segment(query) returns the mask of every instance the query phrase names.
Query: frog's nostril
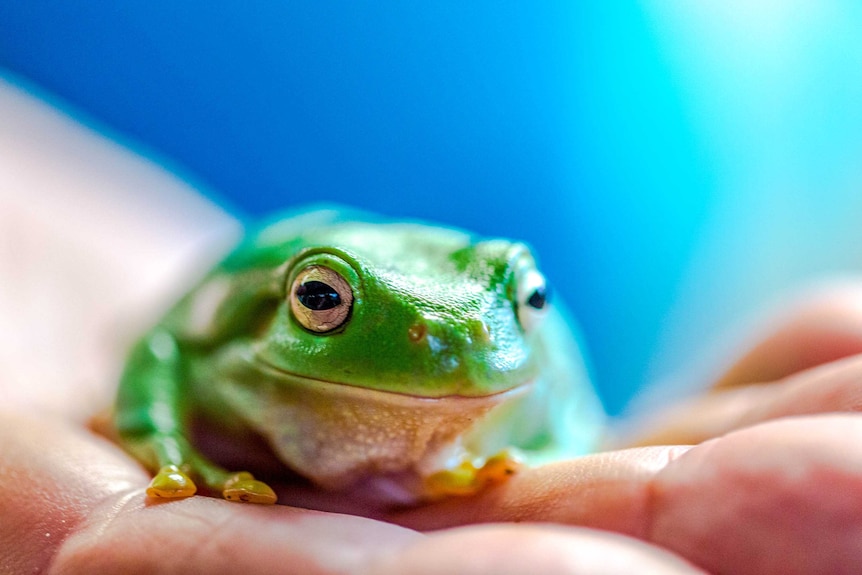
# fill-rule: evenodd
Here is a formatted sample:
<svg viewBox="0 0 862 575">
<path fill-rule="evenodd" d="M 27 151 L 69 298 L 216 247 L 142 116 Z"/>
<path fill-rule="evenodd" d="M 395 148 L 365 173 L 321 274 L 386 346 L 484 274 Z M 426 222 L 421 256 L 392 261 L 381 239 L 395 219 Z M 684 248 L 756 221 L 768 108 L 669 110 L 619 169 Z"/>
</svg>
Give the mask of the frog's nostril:
<svg viewBox="0 0 862 575">
<path fill-rule="evenodd" d="M 408 329 L 408 336 L 410 340 L 417 343 L 422 341 L 425 337 L 427 333 L 427 326 L 423 323 L 418 323 L 411 325 Z"/>
</svg>

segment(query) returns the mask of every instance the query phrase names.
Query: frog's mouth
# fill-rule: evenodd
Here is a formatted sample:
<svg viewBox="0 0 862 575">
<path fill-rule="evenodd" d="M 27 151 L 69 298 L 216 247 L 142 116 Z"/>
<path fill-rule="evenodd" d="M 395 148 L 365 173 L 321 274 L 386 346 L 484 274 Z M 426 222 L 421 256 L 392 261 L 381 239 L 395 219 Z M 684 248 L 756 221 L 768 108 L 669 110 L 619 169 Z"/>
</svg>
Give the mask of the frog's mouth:
<svg viewBox="0 0 862 575">
<path fill-rule="evenodd" d="M 368 396 L 380 394 L 395 401 L 402 397 L 406 402 L 415 401 L 474 401 L 480 403 L 484 400 L 496 403 L 518 394 L 526 392 L 533 382 L 531 378 L 501 390 L 496 390 L 483 393 L 473 393 L 469 394 L 449 393 L 441 395 L 425 395 L 400 391 L 372 388 L 344 382 L 309 377 L 281 368 L 257 354 L 253 360 L 261 369 L 275 377 L 280 377 L 294 385 L 306 387 L 310 391 L 319 387 L 328 388 L 334 393 L 344 393 L 349 395 L 353 392 Z M 469 389 L 476 389 L 476 387 L 466 384 L 460 388 Z"/>
</svg>

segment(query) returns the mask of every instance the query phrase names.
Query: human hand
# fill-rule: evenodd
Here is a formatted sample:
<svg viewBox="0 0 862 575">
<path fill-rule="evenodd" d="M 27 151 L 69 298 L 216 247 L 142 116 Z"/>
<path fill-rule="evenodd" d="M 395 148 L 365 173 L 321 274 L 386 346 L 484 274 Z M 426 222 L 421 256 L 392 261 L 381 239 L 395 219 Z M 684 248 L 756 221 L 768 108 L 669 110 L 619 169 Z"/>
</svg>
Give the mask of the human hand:
<svg viewBox="0 0 862 575">
<path fill-rule="evenodd" d="M 862 359 L 851 356 L 862 351 L 862 287 L 829 291 L 798 307 L 727 370 L 716 391 L 665 417 L 650 436 L 669 445 L 617 450 L 521 472 L 506 483 L 471 499 L 455 499 L 414 509 L 388 513 L 320 499 L 314 502 L 377 518 L 320 512 L 282 506 L 264 508 L 202 497 L 170 502 L 150 502 L 144 496 L 148 475 L 112 443 L 63 418 L 16 413 L 14 405 L 6 405 L 0 428 L 0 559 L 2 572 L 106 573 L 185 572 L 483 573 L 488 572 L 687 573 L 699 571 L 685 559 L 710 571 L 733 573 L 852 573 L 862 558 L 862 511 L 856 503 L 862 495 L 862 447 L 852 439 L 861 435 Z M 279 494 L 289 503 L 310 503 L 301 492 Z M 764 373 L 779 379 L 774 385 L 743 386 L 762 379 Z M 671 442 L 699 442 L 693 448 Z"/>
<path fill-rule="evenodd" d="M 374 573 L 520 571 L 596 571 L 595 566 L 621 571 L 636 563 L 641 571 L 686 572 L 677 558 L 631 539 L 570 527 L 508 525 L 455 528 L 428 535 L 385 521 L 277 506 L 264 508 L 202 497 L 164 503 L 147 502 L 143 489 L 149 478 L 141 468 L 114 445 L 85 428 L 84 417 L 110 403 L 122 348 L 131 342 L 135 324 L 159 314 L 158 306 L 175 298 L 180 278 L 208 269 L 212 263 L 202 247 L 228 240 L 237 223 L 166 172 L 0 84 L 0 151 L 0 361 L 0 573 L 316 573 Z M 284 501 L 302 497 L 320 495 L 292 491 L 279 493 Z M 331 508 L 333 501 L 316 501 Z"/>
</svg>

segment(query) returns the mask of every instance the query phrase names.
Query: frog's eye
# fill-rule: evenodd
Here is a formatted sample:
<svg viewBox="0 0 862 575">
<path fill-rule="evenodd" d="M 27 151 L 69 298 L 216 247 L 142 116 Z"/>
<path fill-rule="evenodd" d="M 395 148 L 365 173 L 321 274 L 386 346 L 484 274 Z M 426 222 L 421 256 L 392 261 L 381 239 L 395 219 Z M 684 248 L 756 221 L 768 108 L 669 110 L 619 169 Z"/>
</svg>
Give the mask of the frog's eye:
<svg viewBox="0 0 862 575">
<path fill-rule="evenodd" d="M 549 292 L 545 278 L 536 268 L 530 268 L 521 273 L 517 281 L 517 309 L 518 319 L 525 332 L 535 328 L 547 313 L 549 298 Z"/>
<path fill-rule="evenodd" d="M 313 265 L 300 271 L 293 282 L 289 296 L 291 309 L 295 318 L 305 328 L 316 333 L 324 333 L 332 331 L 344 325 L 348 321 L 353 301 L 353 293 L 351 287 L 341 275 L 328 267 Z"/>
</svg>

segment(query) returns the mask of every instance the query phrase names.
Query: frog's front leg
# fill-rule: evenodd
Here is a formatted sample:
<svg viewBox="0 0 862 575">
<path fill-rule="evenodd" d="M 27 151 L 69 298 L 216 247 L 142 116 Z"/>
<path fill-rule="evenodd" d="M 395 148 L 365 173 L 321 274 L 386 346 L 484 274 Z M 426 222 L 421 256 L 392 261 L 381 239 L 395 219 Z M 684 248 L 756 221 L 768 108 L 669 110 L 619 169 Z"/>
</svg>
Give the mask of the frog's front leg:
<svg viewBox="0 0 862 575">
<path fill-rule="evenodd" d="M 272 489 L 265 483 L 255 479 L 251 473 L 245 471 L 230 472 L 213 463 L 201 455 L 180 435 L 149 434 L 141 437 L 131 437 L 126 435 L 123 439 L 126 449 L 156 473 L 146 491 L 148 496 L 158 499 L 175 499 L 188 497 L 197 493 L 197 486 L 193 477 L 205 487 L 222 495 L 225 499 L 242 502 L 266 504 L 275 503 L 277 498 Z"/>
<path fill-rule="evenodd" d="M 268 485 L 256 479 L 248 472 L 230 472 L 213 463 L 197 451 L 187 439 L 186 417 L 184 412 L 183 365 L 180 349 L 174 336 L 165 329 L 155 329 L 133 349 L 121 382 L 115 418 L 118 434 L 125 448 L 155 474 L 147 490 L 149 497 L 171 499 L 188 497 L 198 492 L 195 480 L 229 500 L 256 503 L 275 503 L 276 495 Z"/>
</svg>

